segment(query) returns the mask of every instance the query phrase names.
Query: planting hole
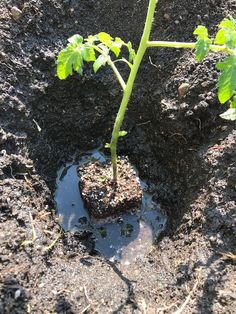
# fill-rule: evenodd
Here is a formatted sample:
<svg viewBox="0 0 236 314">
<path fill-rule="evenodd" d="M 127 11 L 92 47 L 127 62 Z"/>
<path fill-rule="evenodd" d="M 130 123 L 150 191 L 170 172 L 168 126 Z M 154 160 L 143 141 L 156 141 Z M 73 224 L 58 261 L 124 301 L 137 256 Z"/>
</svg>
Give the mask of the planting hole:
<svg viewBox="0 0 236 314">
<path fill-rule="evenodd" d="M 77 168 L 83 164 L 92 160 L 98 160 L 102 162 L 106 162 L 106 157 L 97 150 L 94 150 L 83 156 L 78 163 L 68 163 L 64 166 L 60 168 L 57 174 L 57 188 L 55 193 L 55 197 L 57 212 L 61 226 L 66 231 L 80 231 L 78 232 L 88 231 L 93 234 L 95 241 L 95 249 L 101 253 L 106 258 L 112 261 L 119 261 L 124 264 L 129 264 L 137 258 L 141 257 L 148 253 L 154 241 L 165 228 L 166 220 L 166 215 L 161 209 L 159 205 L 154 202 L 151 195 L 145 191 L 146 183 L 140 180 L 143 191 L 143 195 L 141 208 L 135 212 L 121 214 L 117 217 L 111 219 L 97 220 L 89 216 L 82 199 L 79 188 L 79 178 L 77 174 Z"/>
</svg>

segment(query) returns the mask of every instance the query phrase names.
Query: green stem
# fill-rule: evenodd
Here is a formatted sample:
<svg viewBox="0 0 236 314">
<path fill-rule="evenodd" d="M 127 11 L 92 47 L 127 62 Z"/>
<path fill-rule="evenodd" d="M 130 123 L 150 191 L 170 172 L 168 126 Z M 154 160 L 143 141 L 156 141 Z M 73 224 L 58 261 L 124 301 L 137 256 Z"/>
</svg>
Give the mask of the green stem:
<svg viewBox="0 0 236 314">
<path fill-rule="evenodd" d="M 133 64 L 128 61 L 124 58 L 120 59 L 118 59 L 112 62 L 114 63 L 118 62 L 122 62 L 126 63 L 129 67 L 131 69 L 133 65 Z"/>
<path fill-rule="evenodd" d="M 182 48 L 187 49 L 185 48 L 194 49 L 196 48 L 196 43 L 182 42 L 177 42 L 159 41 L 148 41 L 147 45 L 149 46 L 147 47 L 159 47 Z M 220 51 L 224 52 L 228 50 L 228 48 L 224 45 L 210 45 L 210 50 L 219 52 Z"/>
<path fill-rule="evenodd" d="M 147 15 L 143 33 L 142 36 L 137 53 L 135 57 L 134 61 L 126 86 L 124 90 L 123 96 L 119 110 L 117 114 L 113 129 L 110 145 L 111 156 L 113 173 L 113 182 L 117 182 L 118 173 L 117 168 L 117 141 L 118 143 L 120 129 L 123 122 L 126 110 L 132 91 L 135 79 L 145 52 L 148 46 L 148 42 L 150 35 L 152 25 L 152 21 L 154 16 L 157 0 L 150 0 L 149 3 Z"/>
<path fill-rule="evenodd" d="M 102 49 L 101 49 L 96 46 L 92 46 L 93 48 L 103 56 L 106 58 L 108 64 L 109 64 L 117 78 L 123 90 L 123 92 L 126 88 L 126 84 L 123 79 L 121 75 L 116 67 L 114 63 L 111 59 L 109 55 L 105 54 Z"/>
</svg>

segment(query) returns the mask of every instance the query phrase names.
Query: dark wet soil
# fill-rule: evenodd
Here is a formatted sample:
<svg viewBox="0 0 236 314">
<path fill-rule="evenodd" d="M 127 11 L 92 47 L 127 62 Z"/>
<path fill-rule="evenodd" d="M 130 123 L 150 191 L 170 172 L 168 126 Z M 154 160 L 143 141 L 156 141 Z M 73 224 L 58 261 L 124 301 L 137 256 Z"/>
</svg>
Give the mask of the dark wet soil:
<svg viewBox="0 0 236 314">
<path fill-rule="evenodd" d="M 104 219 L 104 214 L 97 219 L 94 216 L 91 210 L 86 205 L 79 190 L 82 178 L 78 174 L 78 169 L 82 168 L 87 175 L 91 175 L 89 169 L 103 171 L 104 176 L 104 168 L 108 171 L 107 175 L 111 176 L 111 169 L 107 167 L 108 157 L 103 154 L 101 148 L 90 151 L 81 157 L 78 163 L 68 163 L 60 168 L 57 175 L 55 196 L 56 208 L 58 220 L 63 230 L 68 231 L 76 232 L 82 235 L 86 233 L 93 239 L 94 245 L 94 253 L 99 254 L 109 261 L 116 262 L 125 265 L 131 265 L 138 259 L 142 258 L 150 251 L 153 244 L 165 229 L 167 217 L 160 205 L 153 201 L 152 194 L 146 192 L 147 184 L 139 179 L 137 170 L 128 163 L 127 157 L 119 160 L 119 176 L 123 181 L 122 176 L 123 171 L 128 169 L 128 175 L 132 169 L 131 177 L 138 181 L 138 192 L 142 187 L 142 196 L 141 201 L 137 208 L 122 208 L 123 211 L 112 213 L 114 214 Z M 93 185 L 97 183 L 101 178 L 94 175 L 92 183 L 92 177 L 88 182 Z M 124 183 L 117 189 L 124 188 Z M 117 199 L 120 194 L 115 191 Z M 127 196 L 128 187 L 124 192 Z M 99 201 L 104 202 L 104 197 Z M 97 210 L 94 209 L 96 217 Z M 103 189 L 107 189 L 107 184 Z M 97 201 L 93 204 L 97 205 Z M 101 198 L 99 193 L 98 198 Z M 111 205 L 107 204 L 108 208 Z M 103 165 L 101 169 L 101 162 Z"/>
<path fill-rule="evenodd" d="M 148 190 L 167 212 L 168 216 L 167 228 L 150 252 L 127 267 L 107 260 L 94 250 L 94 241 L 89 234 L 62 232 L 55 211 L 54 195 L 57 171 L 60 166 L 74 158 L 78 160 L 83 153 L 109 141 L 112 126 L 121 96 L 121 92 L 110 70 L 106 69 L 94 76 L 89 67 L 84 77 L 75 76 L 63 82 L 55 77 L 55 64 L 56 56 L 68 37 L 76 33 L 86 36 L 103 30 L 132 43 L 137 48 L 146 12 L 147 0 L 132 1 L 16 0 L 1 0 L 0 5 L 0 172 L 0 313 L 173 313 L 184 304 L 183 313 L 235 313 L 235 258 L 236 248 L 235 234 L 236 168 L 235 162 L 236 138 L 235 123 L 222 121 L 218 115 L 225 109 L 217 103 L 215 83 L 218 75 L 214 66 L 219 57 L 212 53 L 200 64 L 195 63 L 193 52 L 168 49 L 148 49 L 137 79 L 124 127 L 130 133 L 119 142 L 119 155 L 128 155 L 131 162 L 138 168 L 141 178 L 147 180 Z M 218 23 L 227 15 L 235 15 L 236 4 L 234 0 L 189 1 L 165 0 L 159 1 L 151 38 L 186 41 L 193 40 L 192 32 L 199 23 L 207 25 L 212 35 Z M 190 85 L 185 97 L 179 96 L 178 89 L 183 82 Z M 21 11 L 17 19 L 12 6 L 18 7 Z M 127 70 L 121 67 L 120 71 L 126 78 Z"/>
<path fill-rule="evenodd" d="M 118 174 L 118 178 L 117 182 L 114 182 L 112 172 L 111 161 L 104 162 L 96 161 L 90 162 L 78 168 L 78 174 L 80 178 L 80 189 L 83 200 L 87 209 L 91 216 L 100 219 L 108 217 L 116 216 L 123 212 L 136 211 L 141 207 L 142 198 L 143 194 L 139 178 L 133 166 L 129 162 L 127 158 L 123 158 L 117 160 Z"/>
</svg>

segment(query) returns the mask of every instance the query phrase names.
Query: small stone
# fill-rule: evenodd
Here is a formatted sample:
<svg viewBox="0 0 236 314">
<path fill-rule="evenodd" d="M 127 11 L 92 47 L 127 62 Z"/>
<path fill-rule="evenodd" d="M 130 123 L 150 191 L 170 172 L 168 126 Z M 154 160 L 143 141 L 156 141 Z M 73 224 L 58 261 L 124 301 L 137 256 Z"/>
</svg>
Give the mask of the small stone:
<svg viewBox="0 0 236 314">
<path fill-rule="evenodd" d="M 19 21 L 21 19 L 22 15 L 22 11 L 18 8 L 15 6 L 14 5 L 11 9 L 11 14 L 13 18 L 15 21 Z"/>
<path fill-rule="evenodd" d="M 209 85 L 208 81 L 204 81 L 206 82 L 202 82 L 201 85 L 203 88 L 209 87 L 207 86 Z"/>
<path fill-rule="evenodd" d="M 190 84 L 186 83 L 183 83 L 179 86 L 178 91 L 180 97 L 185 97 L 190 88 Z"/>
<path fill-rule="evenodd" d="M 168 21 L 172 20 L 171 19 L 170 15 L 167 13 L 164 14 L 164 19 Z"/>
<path fill-rule="evenodd" d="M 19 289 L 15 291 L 14 298 L 16 300 L 20 297 L 21 293 L 21 290 Z"/>
<path fill-rule="evenodd" d="M 0 51 L 0 60 L 5 61 L 7 58 L 7 56 L 4 52 Z"/>
</svg>

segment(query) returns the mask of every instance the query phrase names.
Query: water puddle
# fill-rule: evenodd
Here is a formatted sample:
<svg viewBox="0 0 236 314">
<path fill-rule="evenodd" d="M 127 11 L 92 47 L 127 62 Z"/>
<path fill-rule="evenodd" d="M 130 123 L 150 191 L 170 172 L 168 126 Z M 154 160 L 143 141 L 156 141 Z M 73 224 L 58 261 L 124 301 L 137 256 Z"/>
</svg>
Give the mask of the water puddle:
<svg viewBox="0 0 236 314">
<path fill-rule="evenodd" d="M 89 231 L 93 233 L 95 240 L 95 249 L 101 253 L 105 257 L 112 261 L 118 261 L 124 264 L 129 264 L 148 253 L 154 241 L 165 228 L 166 221 L 166 217 L 159 205 L 153 202 L 150 194 L 144 192 L 141 209 L 134 213 L 129 213 L 123 214 L 111 221 L 97 221 L 90 217 L 83 203 L 79 190 L 79 178 L 77 175 L 77 167 L 93 159 L 99 160 L 105 163 L 106 159 L 97 149 L 81 157 L 80 163 L 69 163 L 58 170 L 57 177 L 57 188 L 55 193 L 55 197 L 57 212 L 61 226 L 66 231 Z M 145 183 L 140 181 L 143 189 L 145 190 Z"/>
</svg>

